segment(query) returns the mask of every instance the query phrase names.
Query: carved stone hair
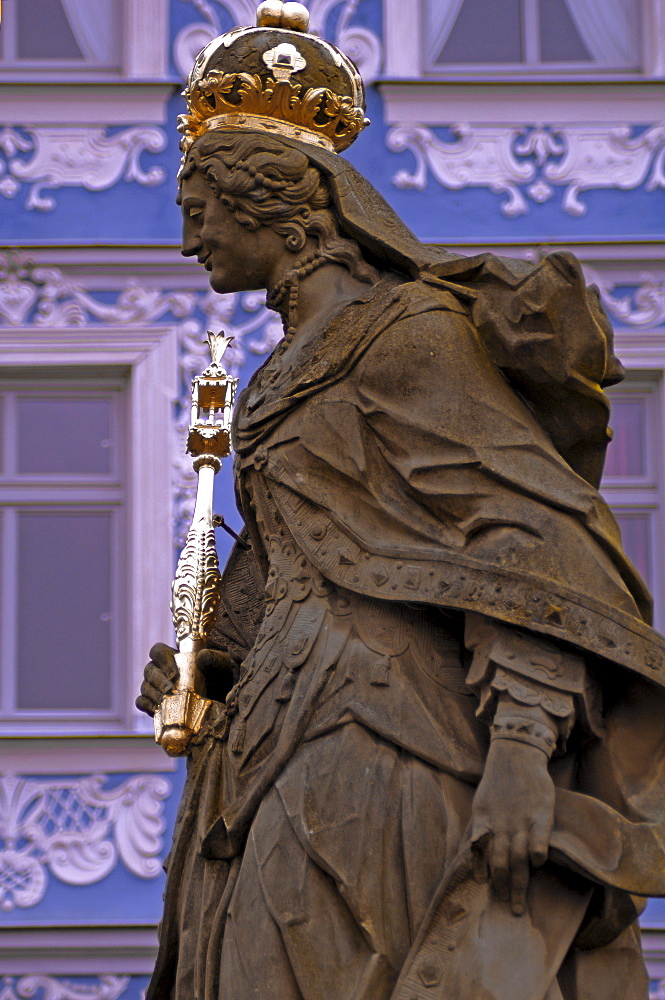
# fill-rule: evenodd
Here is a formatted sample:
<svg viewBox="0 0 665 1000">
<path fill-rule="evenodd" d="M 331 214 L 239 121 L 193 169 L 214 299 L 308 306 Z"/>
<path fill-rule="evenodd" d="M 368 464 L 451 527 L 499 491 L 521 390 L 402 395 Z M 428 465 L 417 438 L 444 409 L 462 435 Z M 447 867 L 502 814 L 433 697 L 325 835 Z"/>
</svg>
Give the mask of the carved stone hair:
<svg viewBox="0 0 665 1000">
<path fill-rule="evenodd" d="M 341 234 L 336 214 L 332 206 L 327 181 L 303 153 L 271 136 L 254 133 L 218 130 L 209 132 L 198 138 L 188 153 L 180 178 L 189 177 L 196 168 L 203 173 L 214 192 L 239 223 L 252 232 L 266 225 L 285 238 L 285 245 L 292 253 L 300 253 L 308 236 L 318 242 L 317 251 L 325 258 L 343 265 L 358 279 L 370 283 L 377 279 L 377 271 L 364 259 L 357 242 Z"/>
</svg>

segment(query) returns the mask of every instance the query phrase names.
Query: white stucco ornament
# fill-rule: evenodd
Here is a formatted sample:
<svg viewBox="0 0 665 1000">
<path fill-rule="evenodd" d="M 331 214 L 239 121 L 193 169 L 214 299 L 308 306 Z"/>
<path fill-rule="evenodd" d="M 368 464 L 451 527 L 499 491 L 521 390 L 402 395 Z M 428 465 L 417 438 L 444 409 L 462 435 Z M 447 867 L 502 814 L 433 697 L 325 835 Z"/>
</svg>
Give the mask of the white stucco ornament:
<svg viewBox="0 0 665 1000">
<path fill-rule="evenodd" d="M 71 127 L 33 127 L 24 129 L 24 134 L 12 128 L 4 128 L 0 134 L 0 195 L 9 199 L 17 197 L 24 185 L 29 185 L 25 206 L 27 210 L 52 211 L 56 206 L 55 198 L 43 192 L 66 187 L 78 187 L 95 192 L 110 189 L 121 181 L 134 182 L 147 187 L 163 184 L 167 170 L 155 164 L 144 171 L 140 161 L 143 152 L 158 153 L 166 148 L 166 134 L 161 128 L 141 126 L 126 129 L 111 135 L 103 128 Z"/>
<path fill-rule="evenodd" d="M 393 183 L 400 189 L 424 190 L 430 174 L 441 186 L 453 190 L 474 187 L 486 187 L 493 193 L 506 196 L 499 207 L 508 218 L 524 215 L 530 211 L 530 203 L 542 204 L 554 197 L 558 189 L 563 188 L 561 208 L 572 217 L 582 217 L 589 209 L 579 195 L 594 189 L 634 190 L 643 186 L 648 193 L 665 187 L 665 125 L 656 125 L 636 134 L 632 126 L 578 125 L 535 127 L 457 124 L 452 126 L 453 141 L 442 140 L 429 128 L 417 125 L 396 126 L 387 133 L 387 146 L 393 152 L 411 151 L 417 163 L 413 172 L 402 168 L 393 175 Z"/>
<path fill-rule="evenodd" d="M 130 977 L 126 976 L 106 975 L 98 977 L 94 982 L 75 983 L 68 979 L 46 975 L 24 975 L 22 976 L 5 976 L 0 983 L 0 1000 L 118 1000 L 126 991 L 130 983 Z"/>
<path fill-rule="evenodd" d="M 625 278 L 611 280 L 591 267 L 585 266 L 586 279 L 598 286 L 603 303 L 611 318 L 623 325 L 635 328 L 653 328 L 665 322 L 665 280 L 653 273 L 643 273 L 638 275 L 638 284 L 627 290 Z"/>
<path fill-rule="evenodd" d="M 366 86 L 372 83 L 380 71 L 383 56 L 381 43 L 377 35 L 369 29 L 351 23 L 361 0 L 311 0 L 307 5 L 310 15 L 309 32 L 328 39 L 327 27 L 329 16 L 340 7 L 334 35 L 330 40 L 355 63 L 359 70 Z M 186 0 L 205 17 L 206 21 L 198 21 L 188 25 L 180 31 L 176 38 L 173 51 L 175 63 L 183 79 L 187 78 L 200 50 L 211 41 L 232 26 L 250 26 L 256 23 L 257 0 L 209 0 L 203 4 L 198 0 Z"/>
<path fill-rule="evenodd" d="M 77 886 L 90 885 L 106 877 L 121 860 L 128 870 L 140 878 L 150 879 L 160 875 L 164 833 L 163 802 L 171 790 L 170 781 L 159 775 L 137 775 L 114 787 L 106 788 L 108 778 L 104 774 L 76 778 L 29 779 L 6 774 L 0 776 L 0 909 L 10 913 L 15 907 L 26 908 L 36 906 L 46 894 L 49 874 L 64 883 Z"/>
<path fill-rule="evenodd" d="M 535 169 L 530 162 L 517 159 L 513 146 L 520 133 L 520 128 L 507 129 L 501 126 L 475 127 L 460 124 L 452 126 L 451 130 L 455 137 L 453 142 L 442 142 L 430 129 L 416 126 L 394 128 L 387 135 L 388 148 L 393 152 L 412 151 L 416 160 L 416 171 L 399 170 L 393 177 L 394 186 L 403 189 L 425 190 L 429 170 L 440 185 L 453 190 L 475 186 L 488 187 L 493 193 L 507 195 L 501 206 L 503 213 L 512 217 L 526 212 L 526 201 L 518 186 L 534 179 Z"/>
</svg>

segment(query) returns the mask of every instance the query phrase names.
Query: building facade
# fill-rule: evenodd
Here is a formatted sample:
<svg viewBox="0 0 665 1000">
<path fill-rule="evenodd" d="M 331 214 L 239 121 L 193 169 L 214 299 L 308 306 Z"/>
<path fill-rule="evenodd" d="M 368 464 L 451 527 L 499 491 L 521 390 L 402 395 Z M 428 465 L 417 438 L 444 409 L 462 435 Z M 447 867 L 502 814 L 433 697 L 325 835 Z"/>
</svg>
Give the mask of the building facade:
<svg viewBox="0 0 665 1000">
<path fill-rule="evenodd" d="M 179 257 L 179 213 L 174 201 L 179 157 L 175 119 L 182 109 L 181 84 L 201 46 L 231 26 L 254 23 L 255 0 L 3 0 L 0 36 L 0 340 L 3 362 L 0 374 L 0 966 L 3 1000 L 139 1000 L 154 958 L 166 853 L 182 781 L 182 768 L 153 745 L 150 723 L 132 707 L 150 645 L 172 636 L 168 603 L 175 554 L 192 510 L 194 476 L 184 450 L 189 382 L 206 364 L 205 330 L 222 328 L 236 338 L 227 356 L 242 385 L 282 334 L 261 293 L 216 296 L 195 264 Z M 332 39 L 357 62 L 367 83 L 370 126 L 347 153 L 422 239 L 470 254 L 489 250 L 534 261 L 554 249 L 572 249 L 600 290 L 629 376 L 612 391 L 615 434 L 603 483 L 629 553 L 655 593 L 657 627 L 665 630 L 665 260 L 665 0 L 359 0 L 310 0 L 312 29 Z M 665 997 L 665 905 L 654 900 L 642 918 L 654 997 Z M 217 508 L 237 528 L 228 464 L 218 478 Z"/>
</svg>

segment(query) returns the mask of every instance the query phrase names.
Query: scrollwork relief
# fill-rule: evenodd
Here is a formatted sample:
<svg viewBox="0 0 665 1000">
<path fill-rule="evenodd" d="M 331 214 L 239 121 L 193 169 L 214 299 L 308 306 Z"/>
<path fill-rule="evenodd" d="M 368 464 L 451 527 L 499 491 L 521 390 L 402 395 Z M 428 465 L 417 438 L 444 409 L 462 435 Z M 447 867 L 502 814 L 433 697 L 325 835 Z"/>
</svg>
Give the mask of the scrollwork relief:
<svg viewBox="0 0 665 1000">
<path fill-rule="evenodd" d="M 387 135 L 388 148 L 393 152 L 412 151 L 416 160 L 416 169 L 412 172 L 402 169 L 393 176 L 393 183 L 400 189 L 425 190 L 429 170 L 438 183 L 452 190 L 457 190 L 472 186 L 488 187 L 493 193 L 506 196 L 501 206 L 503 213 L 509 216 L 524 214 L 528 209 L 526 199 L 518 185 L 525 184 L 535 177 L 535 168 L 531 162 L 518 160 L 513 146 L 520 135 L 519 128 L 506 129 L 502 127 L 472 127 L 468 125 L 454 125 L 451 130 L 456 138 L 453 142 L 441 142 L 430 129 L 416 126 L 393 128 Z"/>
<path fill-rule="evenodd" d="M 642 328 L 657 326 L 665 322 L 665 280 L 658 280 L 657 276 L 646 274 L 641 276 L 637 285 L 627 288 L 625 281 L 619 285 L 615 282 L 607 280 L 589 268 L 585 268 L 586 276 L 598 286 L 605 306 L 612 319 L 628 326 Z M 625 289 L 622 293 L 619 288 Z"/>
<path fill-rule="evenodd" d="M 155 127 L 133 127 L 111 135 L 105 129 L 80 127 L 42 127 L 26 128 L 21 131 L 6 127 L 0 133 L 0 192 L 5 198 L 12 199 L 18 195 L 23 185 L 29 185 L 25 205 L 28 210 L 52 211 L 56 206 L 55 198 L 43 192 L 67 187 L 79 187 L 95 192 L 111 188 L 122 180 L 150 187 L 164 183 L 166 176 L 165 167 L 154 165 L 145 170 L 140 164 L 143 152 L 158 153 L 165 149 L 166 137 L 163 129 Z"/>
<path fill-rule="evenodd" d="M 541 204 L 553 198 L 558 188 L 563 188 L 561 210 L 574 217 L 584 216 L 589 208 L 580 196 L 585 192 L 596 189 L 632 190 L 642 187 L 649 193 L 665 186 L 665 125 L 656 125 L 639 133 L 629 126 L 582 126 L 522 127 L 458 124 L 451 127 L 452 141 L 441 139 L 431 129 L 421 126 L 400 126 L 390 129 L 386 142 L 392 152 L 410 151 L 415 156 L 415 170 L 401 169 L 394 174 L 393 183 L 400 189 L 424 190 L 430 173 L 441 186 L 454 190 L 470 187 L 486 187 L 493 193 L 505 196 L 500 206 L 503 215 L 513 217 L 528 214 L 531 203 Z"/>
<path fill-rule="evenodd" d="M 16 907 L 27 908 L 37 905 L 45 896 L 49 874 L 64 883 L 77 886 L 90 885 L 106 877 L 120 861 L 136 876 L 150 880 L 160 874 L 164 831 L 163 802 L 172 789 L 165 777 L 154 775 L 137 775 L 113 787 L 106 787 L 108 779 L 104 774 L 75 778 L 30 779 L 7 774 L 0 777 L 0 909 L 9 912 Z"/>
<path fill-rule="evenodd" d="M 118 1000 L 126 991 L 131 980 L 128 976 L 107 975 L 98 977 L 96 982 L 77 983 L 47 975 L 26 975 L 18 977 L 4 976 L 0 987 L 0 1000 Z"/>
<path fill-rule="evenodd" d="M 352 23 L 361 0 L 311 0 L 307 5 L 310 11 L 310 32 L 329 38 L 351 58 L 358 67 L 366 85 L 371 84 L 379 73 L 382 61 L 382 47 L 378 36 L 367 28 Z M 188 25 L 179 32 L 174 44 L 174 60 L 182 77 L 186 78 L 198 52 L 214 38 L 234 25 L 254 25 L 256 20 L 256 3 L 252 0 L 188 0 L 204 20 Z M 333 36 L 329 29 L 330 19 L 333 12 L 339 12 Z"/>
</svg>

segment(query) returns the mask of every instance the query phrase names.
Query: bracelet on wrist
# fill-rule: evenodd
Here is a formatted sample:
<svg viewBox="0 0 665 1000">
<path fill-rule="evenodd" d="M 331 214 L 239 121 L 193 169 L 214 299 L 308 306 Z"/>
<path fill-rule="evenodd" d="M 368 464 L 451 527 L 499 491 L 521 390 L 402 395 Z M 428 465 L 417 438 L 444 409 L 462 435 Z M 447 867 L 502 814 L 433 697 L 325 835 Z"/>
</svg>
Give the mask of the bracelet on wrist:
<svg viewBox="0 0 665 1000">
<path fill-rule="evenodd" d="M 543 723 L 526 717 L 514 716 L 506 716 L 499 719 L 495 719 L 491 727 L 491 741 L 503 739 L 527 744 L 537 747 L 550 759 L 557 745 L 557 734 L 555 730 Z"/>
</svg>

